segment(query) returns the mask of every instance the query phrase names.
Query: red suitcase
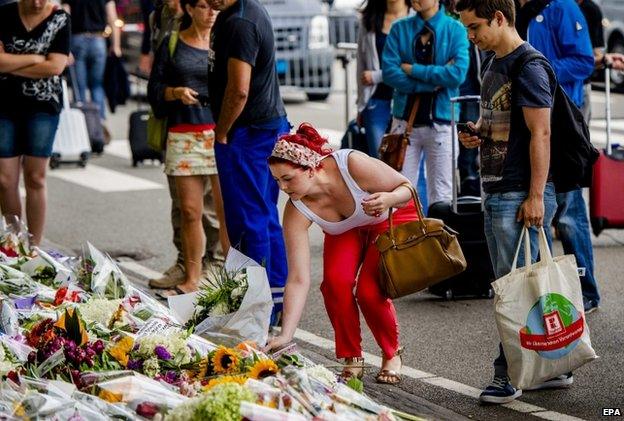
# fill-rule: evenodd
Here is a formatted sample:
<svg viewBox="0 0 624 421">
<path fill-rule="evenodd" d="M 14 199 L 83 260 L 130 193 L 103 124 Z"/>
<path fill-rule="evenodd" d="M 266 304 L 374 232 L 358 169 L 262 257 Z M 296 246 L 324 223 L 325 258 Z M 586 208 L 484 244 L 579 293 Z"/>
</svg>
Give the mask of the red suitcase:
<svg viewBox="0 0 624 421">
<path fill-rule="evenodd" d="M 606 122 L 607 144 L 593 168 L 593 178 L 590 193 L 590 218 L 593 231 L 597 237 L 602 230 L 610 228 L 624 228 L 624 146 L 612 145 L 611 140 L 611 127 L 610 80 L 609 69 L 607 69 L 605 77 L 606 109 Z"/>
</svg>

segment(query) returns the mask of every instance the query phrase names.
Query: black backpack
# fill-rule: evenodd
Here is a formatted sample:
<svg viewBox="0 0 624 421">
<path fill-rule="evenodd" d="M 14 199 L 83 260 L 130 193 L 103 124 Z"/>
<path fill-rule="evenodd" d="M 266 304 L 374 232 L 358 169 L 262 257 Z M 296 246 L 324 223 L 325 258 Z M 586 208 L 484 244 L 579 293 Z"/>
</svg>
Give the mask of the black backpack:
<svg viewBox="0 0 624 421">
<path fill-rule="evenodd" d="M 553 99 L 553 105 L 551 113 L 551 132 L 550 171 L 556 192 L 560 193 L 570 191 L 582 187 L 590 187 L 592 178 L 593 166 L 600 154 L 598 150 L 591 144 L 589 129 L 580 110 L 570 99 L 558 82 Z M 514 62 L 511 68 L 511 75 L 512 84 L 527 63 L 536 60 L 541 60 L 548 64 L 547 68 L 554 73 L 547 59 L 541 54 L 533 50 L 526 50 Z"/>
</svg>

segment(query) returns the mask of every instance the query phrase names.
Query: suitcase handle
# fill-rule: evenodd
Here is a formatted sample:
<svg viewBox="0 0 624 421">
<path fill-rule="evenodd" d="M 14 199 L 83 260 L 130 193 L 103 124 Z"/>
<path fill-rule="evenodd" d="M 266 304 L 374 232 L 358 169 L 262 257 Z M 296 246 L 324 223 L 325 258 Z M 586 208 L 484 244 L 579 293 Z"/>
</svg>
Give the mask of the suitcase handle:
<svg viewBox="0 0 624 421">
<path fill-rule="evenodd" d="M 452 153 L 451 161 L 452 163 L 452 208 L 454 213 L 458 213 L 458 191 L 457 180 L 458 176 L 457 171 L 457 166 L 456 147 L 457 139 L 456 124 L 457 124 L 455 112 L 455 104 L 476 102 L 480 101 L 480 95 L 466 95 L 464 96 L 453 97 L 450 99 L 451 105 L 451 131 Z M 481 195 L 481 208 L 484 210 L 482 183 L 479 183 Z"/>
</svg>

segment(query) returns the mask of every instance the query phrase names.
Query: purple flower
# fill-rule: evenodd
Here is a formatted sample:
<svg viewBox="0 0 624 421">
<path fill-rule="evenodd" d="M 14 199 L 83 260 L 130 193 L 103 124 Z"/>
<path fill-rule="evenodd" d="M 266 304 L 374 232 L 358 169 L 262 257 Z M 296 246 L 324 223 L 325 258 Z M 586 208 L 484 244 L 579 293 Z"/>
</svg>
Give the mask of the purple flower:
<svg viewBox="0 0 624 421">
<path fill-rule="evenodd" d="M 159 359 L 162 360 L 166 361 L 171 359 L 172 355 L 169 353 L 165 347 L 161 345 L 157 345 L 154 350 L 154 352 Z"/>
<path fill-rule="evenodd" d="M 175 384 L 178 380 L 178 373 L 175 372 L 175 371 L 169 370 L 171 371 L 167 371 L 163 377 L 162 375 L 162 379 L 166 382 L 170 384 Z"/>
<path fill-rule="evenodd" d="M 130 370 L 139 371 L 141 371 L 143 367 L 143 361 L 141 360 L 129 360 L 127 364 L 127 368 Z"/>
</svg>

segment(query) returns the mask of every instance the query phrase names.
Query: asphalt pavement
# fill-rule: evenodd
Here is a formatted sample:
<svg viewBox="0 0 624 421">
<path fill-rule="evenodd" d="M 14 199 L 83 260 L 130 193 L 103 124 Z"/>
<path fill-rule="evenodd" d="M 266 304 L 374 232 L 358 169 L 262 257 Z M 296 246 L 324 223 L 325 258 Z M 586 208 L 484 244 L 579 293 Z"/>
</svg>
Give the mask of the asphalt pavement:
<svg viewBox="0 0 624 421">
<path fill-rule="evenodd" d="M 593 237 L 597 277 L 603 298 L 600 310 L 588 316 L 593 345 L 601 358 L 575 371 L 575 383 L 569 390 L 557 391 L 527 392 L 516 402 L 503 406 L 480 406 L 476 398 L 480 390 L 491 380 L 492 370 L 491 364 L 496 355 L 498 339 L 493 316 L 493 301 L 485 299 L 447 301 L 422 293 L 396 300 L 401 331 L 402 344 L 406 347 L 404 381 L 397 387 L 380 388 L 372 384 L 380 353 L 362 319 L 363 344 L 369 369 L 365 378 L 365 388 L 370 394 L 418 412 L 430 419 L 524 420 L 529 417 L 553 420 L 602 419 L 603 408 L 618 408 L 624 412 L 624 299 L 623 265 L 624 259 L 624 231 L 607 230 L 597 238 Z M 149 163 L 132 168 L 127 139 L 129 114 L 137 109 L 137 104 L 131 103 L 119 109 L 108 121 L 114 139 L 102 156 L 93 158 L 84 169 L 67 166 L 50 172 L 48 180 L 48 217 L 46 236 L 51 242 L 78 253 L 86 241 L 124 261 L 124 267 L 145 277 L 164 270 L 174 262 L 175 254 L 169 217 L 170 201 L 162 166 Z M 319 288 L 322 263 L 322 233 L 314 227 L 311 233 L 313 284 L 297 337 L 302 347 L 319 358 L 333 361 L 333 333 L 324 309 Z M 305 102 L 300 94 L 286 94 L 288 116 L 294 125 L 307 121 L 322 129 L 335 144 L 345 127 L 345 94 L 339 88 L 326 102 Z M 595 121 L 592 125 L 592 136 L 599 145 L 604 141 L 604 125 L 599 121 L 604 107 L 604 94 L 595 91 L 592 98 Z M 613 95 L 614 138 L 624 140 L 624 95 Z M 555 254 L 561 254 L 560 243 L 555 243 Z M 283 195 L 280 199 L 280 210 L 285 202 Z"/>
</svg>

